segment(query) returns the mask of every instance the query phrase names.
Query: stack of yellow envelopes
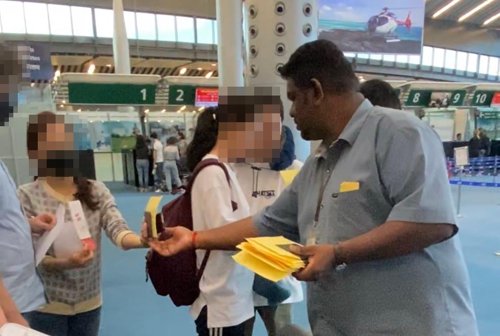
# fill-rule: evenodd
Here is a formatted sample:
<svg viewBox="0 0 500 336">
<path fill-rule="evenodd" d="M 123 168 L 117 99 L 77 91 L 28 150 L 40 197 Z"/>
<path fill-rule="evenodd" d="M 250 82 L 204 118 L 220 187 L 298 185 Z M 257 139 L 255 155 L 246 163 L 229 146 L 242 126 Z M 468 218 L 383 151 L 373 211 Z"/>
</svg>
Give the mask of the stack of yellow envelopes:
<svg viewBox="0 0 500 336">
<path fill-rule="evenodd" d="M 279 281 L 302 268 L 305 267 L 304 261 L 298 256 L 288 251 L 287 247 L 296 243 L 281 236 L 279 237 L 269 237 L 249 238 L 244 242 L 237 246 L 241 251 L 232 257 L 236 262 L 265 278 L 275 282 Z"/>
</svg>

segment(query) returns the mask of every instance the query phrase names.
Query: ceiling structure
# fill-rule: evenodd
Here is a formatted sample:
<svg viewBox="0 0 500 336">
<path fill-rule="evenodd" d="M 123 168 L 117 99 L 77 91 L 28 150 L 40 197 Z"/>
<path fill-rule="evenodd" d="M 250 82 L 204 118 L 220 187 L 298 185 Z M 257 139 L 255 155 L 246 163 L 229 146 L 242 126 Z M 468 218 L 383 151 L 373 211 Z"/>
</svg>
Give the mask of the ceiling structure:
<svg viewBox="0 0 500 336">
<path fill-rule="evenodd" d="M 426 18 L 434 20 L 441 20 L 452 21 L 456 23 L 471 24 L 476 25 L 479 27 L 489 27 L 492 29 L 500 29 L 500 0 L 426 0 Z M 478 7 L 478 9 L 468 17 L 460 21 L 460 18 Z M 442 11 L 442 13 L 436 17 L 432 17 L 447 5 L 449 9 Z M 489 19 L 494 17 L 497 16 L 497 19 L 492 21 L 485 26 L 484 24 Z"/>
<path fill-rule="evenodd" d="M 213 62 L 176 59 L 137 58 L 132 57 L 130 61 L 132 74 L 150 74 L 163 76 L 170 76 L 179 75 L 183 72 L 182 76 L 193 76 L 202 77 L 210 74 L 215 77 L 218 76 L 217 68 L 217 64 Z M 61 73 L 74 72 L 88 72 L 91 64 L 95 65 L 94 73 L 114 73 L 114 62 L 112 56 L 71 55 L 52 55 L 51 58 L 54 71 L 58 71 Z"/>
<path fill-rule="evenodd" d="M 484 27 L 484 22 L 495 15 L 500 13 L 500 0 L 426 0 L 426 19 L 441 22 L 452 22 L 461 25 L 475 26 L 479 29 L 500 29 L 500 17 Z M 131 57 L 132 74 L 154 74 L 162 76 L 176 76 L 181 75 L 191 77 L 218 76 L 216 61 L 199 61 L 188 59 L 161 58 L 157 57 L 140 58 Z M 215 18 L 215 0 L 191 0 L 187 1 L 167 0 L 160 1 L 156 0 L 123 0 L 124 8 L 128 10 L 187 15 L 200 17 Z M 61 73 L 70 72 L 87 72 L 91 63 L 95 65 L 94 73 L 114 73 L 113 56 L 100 54 L 92 55 L 60 55 L 54 54 L 51 59 L 55 70 Z M 50 1 L 40 0 L 40 2 L 46 2 L 106 8 L 112 8 L 112 0 L 54 0 Z M 459 23 L 461 17 L 478 6 L 484 4 L 484 6 Z M 450 4 L 454 4 L 434 19 L 433 17 L 436 13 Z"/>
</svg>

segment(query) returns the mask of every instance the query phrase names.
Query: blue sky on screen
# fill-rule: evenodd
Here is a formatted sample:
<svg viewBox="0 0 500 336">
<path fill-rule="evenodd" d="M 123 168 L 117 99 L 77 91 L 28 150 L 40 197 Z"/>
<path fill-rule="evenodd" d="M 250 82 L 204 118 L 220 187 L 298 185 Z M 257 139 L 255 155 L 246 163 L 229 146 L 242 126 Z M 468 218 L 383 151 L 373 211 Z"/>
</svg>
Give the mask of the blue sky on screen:
<svg viewBox="0 0 500 336">
<path fill-rule="evenodd" d="M 403 21 L 411 10 L 411 19 L 414 27 L 423 27 L 425 15 L 425 0 L 397 0 L 399 1 L 389 0 L 319 0 L 320 19 L 327 20 L 331 20 L 349 22 L 367 22 L 370 17 L 380 13 L 384 7 L 388 7 L 391 12 L 395 13 L 398 19 Z"/>
</svg>

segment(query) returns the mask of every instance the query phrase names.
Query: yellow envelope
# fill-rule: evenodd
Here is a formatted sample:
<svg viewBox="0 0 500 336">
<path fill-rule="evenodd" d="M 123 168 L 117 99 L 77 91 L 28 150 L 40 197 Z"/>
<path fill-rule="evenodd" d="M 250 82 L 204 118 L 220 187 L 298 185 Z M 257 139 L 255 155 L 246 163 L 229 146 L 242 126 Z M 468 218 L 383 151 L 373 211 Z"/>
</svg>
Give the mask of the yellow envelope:
<svg viewBox="0 0 500 336">
<path fill-rule="evenodd" d="M 360 186 L 359 182 L 355 181 L 345 181 L 340 184 L 340 193 L 346 192 L 350 192 L 359 190 Z"/>
<path fill-rule="evenodd" d="M 161 201 L 162 197 L 163 196 L 151 196 L 146 206 L 144 214 L 145 220 L 147 224 L 148 230 L 148 235 L 152 238 L 157 238 L 158 234 L 156 228 L 156 221 L 157 209 Z"/>
<path fill-rule="evenodd" d="M 280 171 L 280 174 L 284 182 L 285 186 L 289 186 L 293 181 L 296 176 L 299 172 L 300 171 L 296 169 L 292 169 L 290 170 L 286 170 Z"/>
<path fill-rule="evenodd" d="M 257 274 L 271 281 L 277 282 L 283 279 L 291 274 L 277 269 L 267 264 L 256 258 L 244 251 L 242 251 L 233 256 L 233 259 L 239 264 L 247 268 Z"/>
<path fill-rule="evenodd" d="M 248 246 L 238 246 L 243 252 L 247 253 L 253 257 L 257 259 L 278 270 L 286 272 L 291 268 L 289 266 L 273 258 L 271 258 L 260 251 L 259 252 L 256 248 L 255 250 L 251 245 L 246 245 Z"/>
</svg>

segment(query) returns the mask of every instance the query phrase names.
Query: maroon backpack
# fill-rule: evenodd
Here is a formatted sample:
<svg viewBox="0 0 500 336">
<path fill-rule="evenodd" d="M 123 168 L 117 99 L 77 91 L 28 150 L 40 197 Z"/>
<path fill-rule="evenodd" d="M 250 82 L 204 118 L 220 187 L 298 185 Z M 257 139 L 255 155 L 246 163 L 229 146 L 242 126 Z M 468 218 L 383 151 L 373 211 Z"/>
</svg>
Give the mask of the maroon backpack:
<svg viewBox="0 0 500 336">
<path fill-rule="evenodd" d="M 200 293 L 199 286 L 199 282 L 202 276 L 211 251 L 206 251 L 199 271 L 196 265 L 196 257 L 195 250 L 184 251 L 174 256 L 168 257 L 164 257 L 150 249 L 146 257 L 146 271 L 157 293 L 162 296 L 169 296 L 176 306 L 182 306 L 191 305 L 198 297 Z M 229 174 L 224 164 L 215 159 L 207 159 L 201 161 L 196 167 L 186 187 L 186 192 L 163 207 L 161 215 L 157 215 L 157 227 L 159 234 L 159 240 L 166 240 L 168 237 L 164 231 L 163 227 L 170 227 L 181 226 L 193 230 L 193 225 L 191 201 L 191 190 L 195 179 L 202 169 L 212 165 L 219 165 L 223 170 L 230 185 L 230 179 Z M 233 211 L 237 210 L 237 204 L 232 201 Z"/>
</svg>

